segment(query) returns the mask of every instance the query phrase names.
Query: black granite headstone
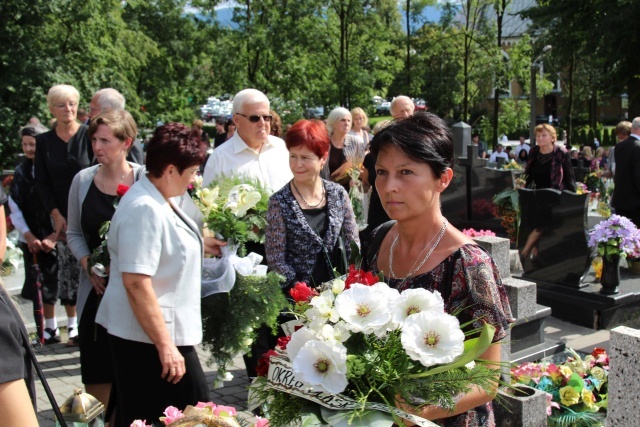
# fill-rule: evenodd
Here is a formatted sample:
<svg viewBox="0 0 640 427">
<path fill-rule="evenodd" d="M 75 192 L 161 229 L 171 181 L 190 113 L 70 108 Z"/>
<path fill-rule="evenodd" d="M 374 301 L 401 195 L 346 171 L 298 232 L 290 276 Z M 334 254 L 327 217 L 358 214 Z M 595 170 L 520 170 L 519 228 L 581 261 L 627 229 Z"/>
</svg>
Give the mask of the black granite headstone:
<svg viewBox="0 0 640 427">
<path fill-rule="evenodd" d="M 519 189 L 519 197 L 521 220 L 518 237 L 518 247 L 524 272 L 523 277 L 529 280 L 567 285 L 576 288 L 582 287 L 581 280 L 588 270 L 590 253 L 587 243 L 586 230 L 588 194 L 579 195 L 572 192 L 549 189 L 532 190 Z"/>
</svg>

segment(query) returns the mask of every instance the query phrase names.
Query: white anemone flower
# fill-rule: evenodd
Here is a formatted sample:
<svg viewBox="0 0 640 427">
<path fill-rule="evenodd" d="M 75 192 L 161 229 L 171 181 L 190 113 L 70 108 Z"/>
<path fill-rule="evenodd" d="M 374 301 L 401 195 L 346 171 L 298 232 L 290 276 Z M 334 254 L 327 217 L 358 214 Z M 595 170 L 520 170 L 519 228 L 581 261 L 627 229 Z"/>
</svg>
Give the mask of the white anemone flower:
<svg viewBox="0 0 640 427">
<path fill-rule="evenodd" d="M 393 304 L 391 308 L 394 323 L 397 327 L 401 327 L 407 317 L 425 311 L 429 311 L 444 312 L 444 302 L 439 291 L 431 292 L 425 289 L 418 288 L 416 289 L 408 289 L 401 293 L 399 297 Z"/>
<path fill-rule="evenodd" d="M 451 362 L 464 351 L 464 335 L 460 328 L 458 319 L 450 314 L 431 311 L 424 311 L 417 314 L 411 315 L 406 320 L 401 333 L 401 344 L 411 359 L 418 361 L 426 367 Z"/>
<path fill-rule="evenodd" d="M 339 316 L 334 306 L 334 296 L 331 290 L 328 290 L 317 296 L 313 297 L 309 304 L 312 308 L 308 309 L 305 313 L 309 320 L 309 327 L 315 330 L 319 330 L 322 326 L 328 322 L 336 323 L 339 319 Z"/>
<path fill-rule="evenodd" d="M 318 339 L 317 335 L 312 331 L 306 327 L 302 327 L 293 333 L 289 342 L 286 347 L 286 351 L 289 358 L 289 360 L 294 360 L 297 356 L 301 349 L 309 341 Z"/>
<path fill-rule="evenodd" d="M 343 343 L 348 340 L 351 335 L 344 322 L 340 321 L 334 325 L 325 324 L 319 332 L 318 335 L 321 338 L 326 341 L 335 341 Z"/>
<path fill-rule="evenodd" d="M 391 313 L 388 306 L 388 293 L 379 287 L 368 286 L 360 284 L 353 284 L 350 289 L 346 290 L 336 297 L 335 306 L 336 310 L 340 316 L 346 323 L 347 327 L 353 332 L 362 332 L 366 334 L 377 334 L 384 333 L 391 318 Z"/>
<path fill-rule="evenodd" d="M 319 390 L 334 394 L 340 393 L 344 391 L 348 384 L 346 373 L 347 373 L 347 350 L 342 344 L 335 342 L 328 342 L 313 340 L 307 342 L 293 361 L 292 366 L 295 373 L 300 375 L 305 383 L 313 386 Z"/>
<path fill-rule="evenodd" d="M 332 286 L 331 288 L 332 292 L 336 295 L 339 294 L 344 291 L 346 285 L 344 280 L 338 279 L 336 279 L 331 282 Z"/>
</svg>

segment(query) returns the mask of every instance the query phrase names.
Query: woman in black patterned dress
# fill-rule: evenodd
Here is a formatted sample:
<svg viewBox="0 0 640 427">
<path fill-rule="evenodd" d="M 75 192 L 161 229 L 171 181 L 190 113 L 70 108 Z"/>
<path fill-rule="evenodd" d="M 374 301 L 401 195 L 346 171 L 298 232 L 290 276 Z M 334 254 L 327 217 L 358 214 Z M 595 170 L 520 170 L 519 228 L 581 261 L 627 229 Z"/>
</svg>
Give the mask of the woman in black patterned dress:
<svg viewBox="0 0 640 427">
<path fill-rule="evenodd" d="M 490 255 L 468 237 L 449 224 L 440 211 L 440 195 L 447 188 L 453 176 L 453 144 L 451 134 L 442 120 L 433 114 L 420 113 L 401 121 L 394 122 L 377 134 L 371 144 L 371 151 L 376 157 L 376 186 L 384 208 L 392 220 L 378 227 L 372 234 L 368 268 L 376 273 L 382 272 L 388 285 L 402 291 L 411 288 L 422 288 L 440 292 L 444 300 L 445 310 L 450 313 L 462 310 L 458 317 L 461 323 L 473 321 L 471 328 L 479 328 L 484 323 L 490 323 L 496 328 L 494 344 L 479 358 L 494 362 L 497 368 L 500 361 L 500 340 L 505 338 L 509 325 L 513 321 L 509 304 L 498 270 Z M 398 402 L 398 407 L 447 427 L 495 426 L 492 405 L 494 394 L 483 390 L 475 389 L 457 398 L 455 409 L 451 413 L 438 406 L 413 407 L 403 402 Z"/>
</svg>

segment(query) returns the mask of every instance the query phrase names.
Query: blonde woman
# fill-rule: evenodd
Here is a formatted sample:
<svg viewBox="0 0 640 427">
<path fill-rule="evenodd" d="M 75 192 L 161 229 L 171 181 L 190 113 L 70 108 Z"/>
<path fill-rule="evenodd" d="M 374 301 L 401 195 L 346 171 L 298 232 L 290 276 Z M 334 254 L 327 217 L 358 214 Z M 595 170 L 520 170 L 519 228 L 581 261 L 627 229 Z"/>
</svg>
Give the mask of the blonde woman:
<svg viewBox="0 0 640 427">
<path fill-rule="evenodd" d="M 351 114 L 353 122 L 352 124 L 352 128 L 349 132 L 349 134 L 357 136 L 367 147 L 372 139 L 372 135 L 367 131 L 368 121 L 368 117 L 364 110 L 359 107 L 357 107 L 351 110 Z"/>
<path fill-rule="evenodd" d="M 66 244 L 67 212 L 69 192 L 74 176 L 81 170 L 89 166 L 93 159 L 93 152 L 89 142 L 87 126 L 77 122 L 77 111 L 79 103 L 79 92 L 71 85 L 55 85 L 47 93 L 47 101 L 50 111 L 56 120 L 54 129 L 36 136 L 35 174 L 36 186 L 45 209 L 53 220 L 58 251 L 58 296 L 65 307 L 68 318 L 68 345 L 78 345 L 77 338 L 76 296 L 79 282 L 79 265 Z M 45 313 L 45 342 L 52 343 L 60 341 L 53 305 L 46 304 L 44 308 Z"/>
</svg>

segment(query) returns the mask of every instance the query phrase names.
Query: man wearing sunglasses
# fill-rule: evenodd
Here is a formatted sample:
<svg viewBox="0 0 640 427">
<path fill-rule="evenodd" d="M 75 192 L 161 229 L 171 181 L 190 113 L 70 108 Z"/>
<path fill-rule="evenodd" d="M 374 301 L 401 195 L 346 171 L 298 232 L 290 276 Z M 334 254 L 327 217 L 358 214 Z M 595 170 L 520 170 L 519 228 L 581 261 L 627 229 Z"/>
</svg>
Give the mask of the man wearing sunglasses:
<svg viewBox="0 0 640 427">
<path fill-rule="evenodd" d="M 206 186 L 213 181 L 223 175 L 227 176 L 240 175 L 255 177 L 274 193 L 289 182 L 293 177 L 289 164 L 289 153 L 283 140 L 270 134 L 270 125 L 272 120 L 269 101 L 265 94 L 255 89 L 245 89 L 236 94 L 233 103 L 233 120 L 236 126 L 236 131 L 230 139 L 215 149 L 205 164 L 202 186 Z M 272 335 L 268 326 L 264 325 L 256 331 L 257 337 L 252 346 L 250 354 L 244 355 L 245 366 L 249 377 L 255 377 L 258 358 L 275 345 L 275 339 Z M 247 251 L 265 255 L 264 245 L 248 242 Z"/>
<path fill-rule="evenodd" d="M 270 125 L 272 120 L 269 101 L 265 94 L 255 89 L 245 89 L 236 94 L 233 103 L 233 120 L 236 126 L 236 131 L 233 137 L 220 146 L 216 148 L 209 158 L 205 166 L 203 176 L 203 185 L 207 185 L 214 180 L 222 175 L 228 176 L 237 175 L 251 176 L 256 178 L 274 193 L 293 179 L 288 160 L 289 155 L 283 140 L 270 134 Z"/>
</svg>

